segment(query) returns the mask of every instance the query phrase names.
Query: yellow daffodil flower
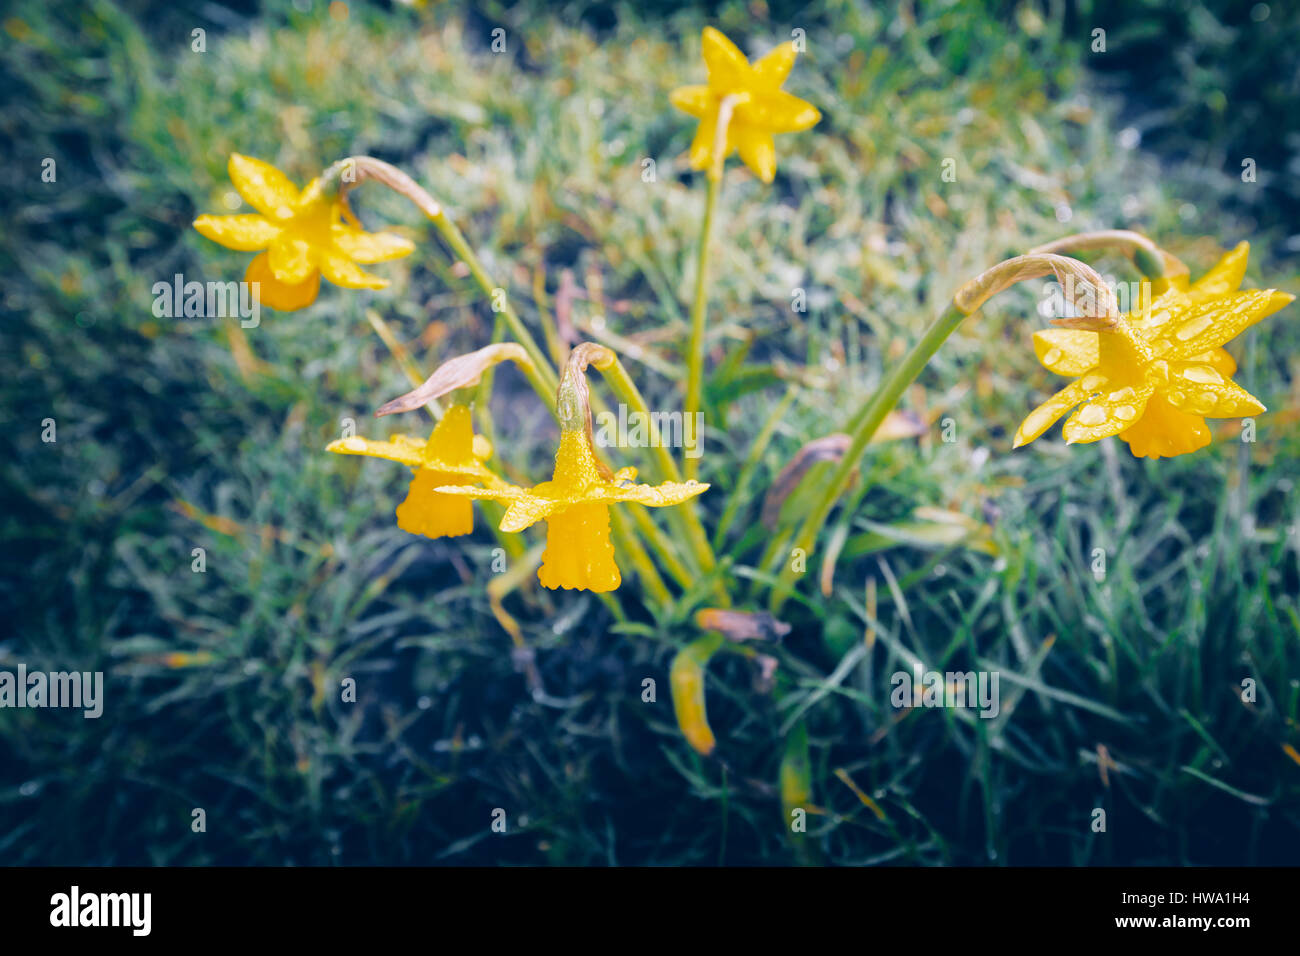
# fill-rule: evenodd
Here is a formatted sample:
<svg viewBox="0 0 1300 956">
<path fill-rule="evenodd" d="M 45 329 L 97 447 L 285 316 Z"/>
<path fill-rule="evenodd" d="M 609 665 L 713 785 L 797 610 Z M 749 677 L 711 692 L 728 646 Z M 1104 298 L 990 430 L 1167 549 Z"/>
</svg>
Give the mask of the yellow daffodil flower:
<svg viewBox="0 0 1300 956">
<path fill-rule="evenodd" d="M 501 480 L 484 466 L 481 460 L 491 456 L 491 450 L 472 430 L 471 408 L 463 403 L 449 406 L 427 441 L 399 434 L 384 442 L 355 437 L 334 440 L 326 449 L 331 452 L 375 457 L 400 462 L 416 469 L 407 497 L 396 511 L 398 527 L 410 533 L 436 538 L 469 534 L 473 528 L 472 504 L 469 500 L 442 493 L 442 487 L 460 482 L 502 485 Z"/>
<path fill-rule="evenodd" d="M 561 434 L 552 480 L 528 489 L 511 486 L 488 489 L 461 487 L 438 487 L 438 493 L 509 502 L 499 528 L 505 532 L 520 532 L 540 520 L 547 520 L 547 541 L 538 575 L 542 584 L 549 589 L 578 589 L 602 592 L 615 590 L 622 583 L 610 537 L 609 504 L 631 501 L 652 508 L 679 504 L 703 492 L 710 486 L 696 482 L 666 482 L 657 486 L 632 483 L 637 470 L 625 467 L 608 479 L 602 471 L 585 430 L 564 429 Z"/>
<path fill-rule="evenodd" d="M 388 233 L 368 233 L 344 220 L 344 202 L 318 177 L 300 192 L 282 172 L 264 161 L 232 153 L 228 163 L 230 179 L 241 196 L 260 213 L 222 216 L 200 215 L 193 225 L 204 236 L 228 248 L 244 251 L 262 251 L 247 267 L 245 282 L 260 284 L 260 303 L 286 312 L 302 308 L 316 300 L 321 276 L 338 286 L 355 289 L 383 289 L 389 281 L 362 271 L 357 265 L 383 262 L 407 255 L 415 248 L 408 239 Z"/>
<path fill-rule="evenodd" d="M 1171 280 L 1169 289 L 1152 302 L 1149 310 L 1122 315 L 1114 331 L 1098 332 L 1054 328 L 1034 333 L 1035 350 L 1043 365 L 1056 373 L 1079 377 L 1028 415 L 1016 434 L 1015 447 L 1036 439 L 1070 409 L 1079 406 L 1064 427 L 1066 442 L 1092 442 L 1118 433 L 1135 456 L 1156 458 L 1192 452 L 1208 444 L 1211 436 L 1203 418 L 1249 416 L 1265 410 L 1257 399 L 1230 380 L 1237 364 L 1222 346 L 1246 328 L 1288 304 L 1295 296 L 1274 290 L 1237 291 L 1246 268 L 1248 245 L 1243 242 L 1194 284 L 1181 275 Z"/>
<path fill-rule="evenodd" d="M 805 131 L 820 121 L 821 114 L 814 106 L 780 89 L 797 56 L 793 42 L 784 43 L 751 64 L 740 50 L 722 32 L 707 26 L 703 31 L 702 50 L 708 73 L 708 85 L 683 86 L 669 94 L 672 105 L 701 120 L 689 152 L 692 169 L 707 169 L 713 163 L 719 114 L 724 100 L 730 96 L 735 108 L 726 129 L 725 148 L 719 162 L 737 151 L 745 164 L 765 183 L 772 183 L 776 168 L 773 134 Z"/>
</svg>

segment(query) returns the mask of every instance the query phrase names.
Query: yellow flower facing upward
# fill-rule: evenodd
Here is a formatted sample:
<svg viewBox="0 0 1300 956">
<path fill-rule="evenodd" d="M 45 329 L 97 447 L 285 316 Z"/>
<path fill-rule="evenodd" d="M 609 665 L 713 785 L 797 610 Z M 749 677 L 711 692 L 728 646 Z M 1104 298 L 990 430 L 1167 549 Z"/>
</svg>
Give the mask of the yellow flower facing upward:
<svg viewBox="0 0 1300 956">
<path fill-rule="evenodd" d="M 383 262 L 407 255 L 415 248 L 408 239 L 388 233 L 368 233 L 344 220 L 344 201 L 318 177 L 300 192 L 281 171 L 264 161 L 232 153 L 227 166 L 235 190 L 259 213 L 226 216 L 200 215 L 194 222 L 195 229 L 208 238 L 230 249 L 260 252 L 246 269 L 245 282 L 260 284 L 260 303 L 286 312 L 302 308 L 316 300 L 321 276 L 338 286 L 355 289 L 383 289 L 389 281 L 363 271 L 358 265 Z"/>
<path fill-rule="evenodd" d="M 679 504 L 705 491 L 710 485 L 694 482 L 666 482 L 657 486 L 632 483 L 637 471 L 629 466 L 607 478 L 596 458 L 588 435 L 583 429 L 564 429 L 561 434 L 552 480 L 528 489 L 511 486 L 488 489 L 461 487 L 439 487 L 438 493 L 507 502 L 509 506 L 500 524 L 501 531 L 520 532 L 540 520 L 547 520 L 547 540 L 538 577 L 547 589 L 580 589 L 601 592 L 614 590 L 622 583 L 610 537 L 609 505 L 620 502 L 632 502 L 653 508 Z"/>
<path fill-rule="evenodd" d="M 692 169 L 705 169 L 738 151 L 741 159 L 764 183 L 772 183 L 776 169 L 774 134 L 805 131 L 820 121 L 821 114 L 814 106 L 781 89 L 797 56 L 793 42 L 782 44 L 751 64 L 742 52 L 722 32 L 707 26 L 702 35 L 702 50 L 708 73 L 708 84 L 681 87 L 669 94 L 672 105 L 701 120 L 689 152 Z M 715 158 L 715 142 L 722 103 L 729 98 L 734 109 L 726 128 L 723 156 Z"/>
<path fill-rule="evenodd" d="M 1249 416 L 1265 410 L 1259 401 L 1231 380 L 1237 364 L 1222 346 L 1246 328 L 1290 303 L 1295 296 L 1274 290 L 1237 291 L 1245 271 L 1249 245 L 1241 243 L 1195 284 L 1181 276 L 1170 280 L 1170 288 L 1154 300 L 1148 310 L 1122 315 L 1114 331 L 1102 332 L 1062 329 L 1043 330 L 1034 334 L 1035 351 L 1043 365 L 1056 373 L 1079 377 L 1028 415 L 1015 436 L 1016 448 L 1039 437 L 1070 409 L 1078 407 L 1063 429 L 1067 442 L 1093 442 L 1118 433 L 1135 456 L 1156 458 L 1192 452 L 1208 444 L 1211 436 L 1203 418 Z"/>
<path fill-rule="evenodd" d="M 399 434 L 386 441 L 376 441 L 355 437 L 334 440 L 326 449 L 331 452 L 375 457 L 399 462 L 417 469 L 406 498 L 396 511 L 398 527 L 410 533 L 435 538 L 469 534 L 473 529 L 472 506 L 470 500 L 442 493 L 443 486 L 461 483 L 502 484 L 501 480 L 483 465 L 481 460 L 492 456 L 485 440 L 473 434 L 471 408 L 463 403 L 449 406 L 427 441 Z"/>
</svg>

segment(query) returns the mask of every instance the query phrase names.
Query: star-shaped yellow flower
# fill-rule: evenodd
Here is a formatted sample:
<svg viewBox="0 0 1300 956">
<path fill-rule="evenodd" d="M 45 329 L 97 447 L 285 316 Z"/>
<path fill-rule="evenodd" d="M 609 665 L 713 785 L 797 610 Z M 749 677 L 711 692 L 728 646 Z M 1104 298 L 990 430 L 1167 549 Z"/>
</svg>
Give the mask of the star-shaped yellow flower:
<svg viewBox="0 0 1300 956">
<path fill-rule="evenodd" d="M 502 485 L 501 480 L 483 465 L 481 460 L 491 456 L 491 450 L 485 440 L 473 434 L 471 409 L 462 403 L 449 406 L 427 441 L 399 434 L 386 441 L 374 441 L 358 437 L 334 440 L 327 448 L 330 452 L 370 456 L 399 462 L 417 469 L 406 498 L 396 511 L 398 526 L 409 533 L 435 538 L 469 534 L 473 528 L 472 504 L 469 500 L 441 493 L 442 487 L 460 482 Z"/>
<path fill-rule="evenodd" d="M 233 153 L 227 165 L 231 180 L 241 197 L 261 213 L 223 216 L 200 215 L 193 225 L 204 236 L 228 248 L 245 251 L 265 250 L 248 265 L 244 281 L 260 284 L 260 303 L 286 312 L 310 305 L 317 297 L 321 275 L 333 283 L 346 288 L 382 289 L 389 281 L 362 271 L 357 265 L 382 262 L 406 256 L 415 248 L 408 239 L 388 233 L 368 233 L 343 220 L 344 206 L 337 194 L 330 195 L 317 178 L 300 192 L 282 172 L 264 161 Z"/>
<path fill-rule="evenodd" d="M 1274 290 L 1237 291 L 1245 270 L 1249 245 L 1242 243 L 1195 283 L 1189 284 L 1184 276 L 1171 280 L 1171 288 L 1152 301 L 1149 311 L 1122 315 L 1115 331 L 1105 332 L 1058 329 L 1035 332 L 1034 341 L 1039 360 L 1051 371 L 1079 377 L 1029 414 L 1017 432 L 1015 447 L 1036 439 L 1072 407 L 1080 406 L 1064 427 L 1067 442 L 1092 442 L 1118 433 L 1135 456 L 1156 458 L 1192 452 L 1208 444 L 1211 438 L 1203 417 L 1236 417 L 1261 413 L 1265 406 L 1229 378 L 1236 370 L 1235 360 L 1221 346 L 1251 325 L 1287 305 L 1295 296 Z"/>
<path fill-rule="evenodd" d="M 637 470 L 625 467 L 608 479 L 602 473 L 587 434 L 581 430 L 562 430 L 552 480 L 528 489 L 511 486 L 489 489 L 461 487 L 439 487 L 439 493 L 508 502 L 509 506 L 499 526 L 505 532 L 520 532 L 540 520 L 547 520 L 547 542 L 538 576 L 545 588 L 583 589 L 598 592 L 615 590 L 622 583 L 610 539 L 609 504 L 629 501 L 652 508 L 679 504 L 705 491 L 710 485 L 694 482 L 666 482 L 657 486 L 632 483 Z"/>
<path fill-rule="evenodd" d="M 773 134 L 806 131 L 820 120 L 821 114 L 814 106 L 780 89 L 797 56 L 793 42 L 780 45 L 752 64 L 726 36 L 712 27 L 704 27 L 702 39 L 702 50 L 708 73 L 708 85 L 683 86 L 670 93 L 672 105 L 701 120 L 688 155 L 693 169 L 708 169 L 713 161 L 719 112 L 724 99 L 733 96 L 734 111 L 727 126 L 724 153 L 719 162 L 737 150 L 744 163 L 765 183 L 772 183 L 776 168 Z"/>
</svg>

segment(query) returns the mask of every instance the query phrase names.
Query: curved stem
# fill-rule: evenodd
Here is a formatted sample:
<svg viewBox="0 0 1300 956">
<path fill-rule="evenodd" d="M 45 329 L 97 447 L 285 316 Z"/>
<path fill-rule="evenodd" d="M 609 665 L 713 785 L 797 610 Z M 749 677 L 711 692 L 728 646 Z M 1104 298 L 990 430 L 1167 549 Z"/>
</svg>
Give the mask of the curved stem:
<svg viewBox="0 0 1300 956">
<path fill-rule="evenodd" d="M 508 295 L 504 295 L 499 313 L 505 321 L 512 334 L 527 352 L 532 362 L 532 369 L 525 368 L 525 372 L 531 385 L 547 403 L 548 407 L 554 408 L 554 394 L 558 380 L 549 360 L 530 333 L 510 304 Z M 505 292 L 504 288 L 496 284 L 488 274 L 455 223 L 443 213 L 432 220 L 453 252 L 465 262 L 477 284 L 491 302 L 498 291 Z"/>
<path fill-rule="evenodd" d="M 810 555 L 817 536 L 847 485 L 875 431 L 942 344 L 968 315 L 975 313 L 990 297 L 1018 282 L 1054 273 L 1068 293 L 1087 303 L 1083 318 L 1055 323 L 1097 331 L 1114 329 L 1122 325 L 1114 297 L 1096 272 L 1077 260 L 1053 254 L 1033 254 L 1005 260 L 961 286 L 949 307 L 934 322 L 900 363 L 894 366 L 868 402 L 858 412 L 847 431 L 851 434 L 850 446 L 824 486 L 820 499 L 805 519 L 794 540 L 794 547 Z M 770 610 L 777 613 L 791 592 L 795 575 L 791 562 L 786 562 L 770 597 Z"/>
<path fill-rule="evenodd" d="M 320 179 L 318 188 L 325 190 L 335 189 L 345 198 L 348 191 L 368 180 L 381 183 L 409 200 L 435 225 L 454 254 L 466 263 L 475 282 L 496 308 L 495 295 L 506 290 L 494 282 L 455 223 L 449 218 L 440 203 L 403 171 L 385 162 L 366 156 L 356 156 L 341 160 L 330 167 Z M 499 310 L 512 334 L 527 352 L 533 367 L 524 369 L 529 382 L 553 411 L 558 380 L 553 367 L 505 296 Z"/>
</svg>

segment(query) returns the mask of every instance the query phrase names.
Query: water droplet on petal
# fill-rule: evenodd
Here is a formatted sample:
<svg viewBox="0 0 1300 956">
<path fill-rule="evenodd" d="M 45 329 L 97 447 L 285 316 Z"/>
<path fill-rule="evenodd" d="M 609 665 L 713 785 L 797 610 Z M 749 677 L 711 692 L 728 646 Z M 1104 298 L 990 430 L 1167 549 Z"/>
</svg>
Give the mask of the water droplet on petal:
<svg viewBox="0 0 1300 956">
<path fill-rule="evenodd" d="M 1106 411 L 1101 405 L 1095 404 L 1088 404 L 1078 412 L 1077 421 L 1081 424 L 1088 426 L 1094 426 L 1102 424 L 1106 421 Z"/>
<path fill-rule="evenodd" d="M 1223 380 L 1222 376 L 1212 367 L 1201 365 L 1193 365 L 1184 369 L 1183 376 L 1187 380 L 1201 384 L 1221 384 Z"/>
</svg>

